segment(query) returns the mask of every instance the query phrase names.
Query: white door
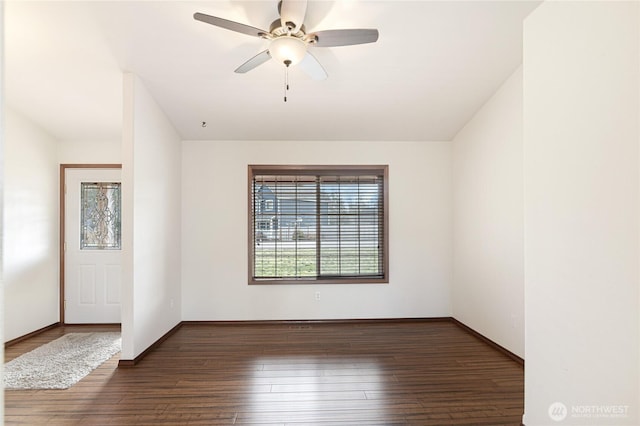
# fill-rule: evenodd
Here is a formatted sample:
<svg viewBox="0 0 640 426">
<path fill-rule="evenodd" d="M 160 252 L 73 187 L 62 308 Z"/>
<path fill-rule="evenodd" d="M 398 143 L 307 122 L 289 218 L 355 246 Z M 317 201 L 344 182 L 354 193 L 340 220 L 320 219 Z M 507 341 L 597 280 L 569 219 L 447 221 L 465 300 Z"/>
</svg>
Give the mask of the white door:
<svg viewBox="0 0 640 426">
<path fill-rule="evenodd" d="M 65 211 L 65 266 L 64 289 L 65 323 L 73 324 L 82 323 L 120 323 L 121 249 L 121 235 L 120 220 L 121 214 L 120 169 L 68 169 L 66 170 Z"/>
</svg>

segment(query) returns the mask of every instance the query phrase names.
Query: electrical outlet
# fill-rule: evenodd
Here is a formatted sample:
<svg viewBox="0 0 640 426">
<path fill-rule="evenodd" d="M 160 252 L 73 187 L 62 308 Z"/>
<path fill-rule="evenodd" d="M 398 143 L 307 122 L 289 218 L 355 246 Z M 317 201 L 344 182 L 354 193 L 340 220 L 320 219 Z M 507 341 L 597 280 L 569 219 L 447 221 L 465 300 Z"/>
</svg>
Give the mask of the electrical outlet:
<svg viewBox="0 0 640 426">
<path fill-rule="evenodd" d="M 320 301 L 321 296 L 319 291 L 318 291 L 316 292 L 315 293 L 315 299 L 316 301 Z"/>
</svg>

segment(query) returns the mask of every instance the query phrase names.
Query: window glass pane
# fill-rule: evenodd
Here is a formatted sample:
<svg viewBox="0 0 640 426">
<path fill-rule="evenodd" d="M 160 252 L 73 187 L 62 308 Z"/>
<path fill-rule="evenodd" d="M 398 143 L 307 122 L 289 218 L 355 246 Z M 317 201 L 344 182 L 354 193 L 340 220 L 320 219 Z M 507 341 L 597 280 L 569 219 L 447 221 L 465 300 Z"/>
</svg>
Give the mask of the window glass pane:
<svg viewBox="0 0 640 426">
<path fill-rule="evenodd" d="M 121 249 L 121 204 L 120 183 L 94 183 L 82 182 L 81 187 L 81 218 L 80 249 Z"/>
</svg>

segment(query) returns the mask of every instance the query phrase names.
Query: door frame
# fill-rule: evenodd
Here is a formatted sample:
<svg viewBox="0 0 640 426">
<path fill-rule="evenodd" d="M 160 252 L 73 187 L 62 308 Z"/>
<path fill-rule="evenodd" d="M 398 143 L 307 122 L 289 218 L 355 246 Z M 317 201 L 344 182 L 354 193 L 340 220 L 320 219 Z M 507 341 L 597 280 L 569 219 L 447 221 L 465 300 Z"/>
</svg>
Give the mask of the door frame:
<svg viewBox="0 0 640 426">
<path fill-rule="evenodd" d="M 122 169 L 122 164 L 60 164 L 60 185 L 59 192 L 60 204 L 59 208 L 60 214 L 59 231 L 60 229 L 59 240 L 59 300 L 60 324 L 65 324 L 65 225 L 66 217 L 65 213 L 66 207 L 66 169 Z"/>
</svg>

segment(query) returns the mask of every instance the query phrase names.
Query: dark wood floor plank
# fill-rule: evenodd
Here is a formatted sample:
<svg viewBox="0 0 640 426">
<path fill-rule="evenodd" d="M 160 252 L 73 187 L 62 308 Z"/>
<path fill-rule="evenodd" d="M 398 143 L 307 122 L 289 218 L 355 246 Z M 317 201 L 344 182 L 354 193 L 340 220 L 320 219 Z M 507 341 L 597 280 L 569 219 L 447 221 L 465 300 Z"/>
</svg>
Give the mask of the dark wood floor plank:
<svg viewBox="0 0 640 426">
<path fill-rule="evenodd" d="M 284 323 L 262 324 L 185 324 L 133 368 L 117 368 L 118 354 L 68 390 L 6 390 L 5 395 L 5 423 L 36 425 L 245 425 L 300 426 L 399 425 L 443 426 L 450 425 L 519 425 L 523 410 L 523 367 L 451 322 L 432 322 L 315 323 L 301 326 Z M 118 330 L 112 326 L 92 327 L 66 326 L 50 330 L 5 349 L 7 361 L 69 332 Z"/>
</svg>

